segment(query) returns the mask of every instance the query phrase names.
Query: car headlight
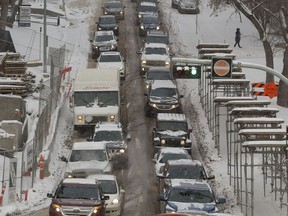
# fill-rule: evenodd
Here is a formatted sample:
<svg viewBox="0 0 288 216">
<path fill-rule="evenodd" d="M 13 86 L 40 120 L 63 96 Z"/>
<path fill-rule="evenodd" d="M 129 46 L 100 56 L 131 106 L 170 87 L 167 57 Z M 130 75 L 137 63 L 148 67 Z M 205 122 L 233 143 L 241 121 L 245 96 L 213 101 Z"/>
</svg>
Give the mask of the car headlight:
<svg viewBox="0 0 288 216">
<path fill-rule="evenodd" d="M 143 16 L 139 14 L 138 17 L 139 18 L 141 18 Z"/>
<path fill-rule="evenodd" d="M 119 202 L 120 201 L 116 198 L 114 198 L 112 202 L 112 204 L 118 204 Z"/>
<path fill-rule="evenodd" d="M 150 106 L 156 108 L 158 106 L 154 103 L 149 103 Z"/>
<path fill-rule="evenodd" d="M 123 11 L 120 11 L 121 16 L 123 13 Z"/>
<path fill-rule="evenodd" d="M 117 30 L 118 28 L 118 26 L 114 27 L 114 30 Z"/>
<path fill-rule="evenodd" d="M 146 64 L 146 60 L 142 60 L 141 63 L 142 64 Z"/>
<path fill-rule="evenodd" d="M 109 13 L 105 10 L 104 13 L 106 15 Z"/>
<path fill-rule="evenodd" d="M 180 145 L 185 145 L 186 144 L 185 140 L 181 140 L 180 143 Z"/>
<path fill-rule="evenodd" d="M 110 115 L 110 120 L 113 121 L 115 120 L 115 115 Z"/>
<path fill-rule="evenodd" d="M 98 30 L 102 30 L 102 28 L 100 27 L 98 27 Z"/>
<path fill-rule="evenodd" d="M 52 206 L 55 210 L 56 212 L 60 212 L 61 210 L 61 205 L 57 204 L 52 204 Z"/>
<path fill-rule="evenodd" d="M 156 30 L 160 30 L 160 26 L 158 26 L 157 25 Z"/>
<path fill-rule="evenodd" d="M 121 149 L 118 151 L 122 154 L 125 153 L 125 149 Z"/>
<path fill-rule="evenodd" d="M 144 30 L 144 26 L 142 25 L 139 27 Z"/>
<path fill-rule="evenodd" d="M 115 49 L 117 46 L 118 45 L 115 44 L 111 45 L 111 49 Z"/>
<path fill-rule="evenodd" d="M 85 118 L 81 115 L 77 116 L 77 119 L 78 123 L 82 123 L 84 119 Z"/>
<path fill-rule="evenodd" d="M 146 84 L 146 89 L 150 88 L 149 87 L 149 84 Z"/>
<path fill-rule="evenodd" d="M 171 108 L 173 109 L 178 107 L 180 105 L 176 104 L 173 104 Z"/>
<path fill-rule="evenodd" d="M 92 211 L 95 215 L 98 211 L 101 211 L 99 210 L 103 207 L 99 206 L 94 206 Z"/>
<path fill-rule="evenodd" d="M 85 121 L 88 123 L 92 122 L 93 118 L 92 116 L 85 116 Z"/>
<path fill-rule="evenodd" d="M 168 61 L 166 61 L 165 64 L 165 66 L 170 66 L 170 62 Z"/>
<path fill-rule="evenodd" d="M 160 143 L 163 145 L 166 143 L 165 139 L 161 139 Z"/>
</svg>

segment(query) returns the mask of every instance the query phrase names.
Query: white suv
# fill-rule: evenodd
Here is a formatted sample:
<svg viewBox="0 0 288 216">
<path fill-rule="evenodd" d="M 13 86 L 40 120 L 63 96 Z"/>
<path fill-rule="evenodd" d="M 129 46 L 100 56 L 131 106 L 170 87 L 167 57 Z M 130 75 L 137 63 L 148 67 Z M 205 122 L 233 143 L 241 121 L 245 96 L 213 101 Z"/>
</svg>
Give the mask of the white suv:
<svg viewBox="0 0 288 216">
<path fill-rule="evenodd" d="M 171 59 L 170 57 L 169 48 L 166 44 L 158 43 L 145 43 L 143 47 L 140 51 L 136 52 L 141 55 L 141 63 L 140 61 L 141 67 L 141 75 L 145 74 L 147 70 L 151 67 L 169 67 L 170 69 L 170 63 Z"/>
</svg>

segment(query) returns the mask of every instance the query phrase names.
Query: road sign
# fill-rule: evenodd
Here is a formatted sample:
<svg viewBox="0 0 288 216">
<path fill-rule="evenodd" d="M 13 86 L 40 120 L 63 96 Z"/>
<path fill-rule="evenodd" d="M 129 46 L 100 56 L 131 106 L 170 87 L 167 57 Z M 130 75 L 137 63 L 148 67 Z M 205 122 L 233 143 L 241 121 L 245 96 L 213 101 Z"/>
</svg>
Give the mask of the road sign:
<svg viewBox="0 0 288 216">
<path fill-rule="evenodd" d="M 278 95 L 278 86 L 276 86 L 274 82 L 272 82 L 268 84 L 264 89 L 264 93 L 272 99 L 274 97 Z"/>
<path fill-rule="evenodd" d="M 232 78 L 232 58 L 224 57 L 213 57 L 212 60 L 212 66 L 211 77 L 214 78 Z"/>
<path fill-rule="evenodd" d="M 20 5 L 19 10 L 19 17 L 18 26 L 21 27 L 30 27 L 31 25 L 31 5 Z"/>
</svg>

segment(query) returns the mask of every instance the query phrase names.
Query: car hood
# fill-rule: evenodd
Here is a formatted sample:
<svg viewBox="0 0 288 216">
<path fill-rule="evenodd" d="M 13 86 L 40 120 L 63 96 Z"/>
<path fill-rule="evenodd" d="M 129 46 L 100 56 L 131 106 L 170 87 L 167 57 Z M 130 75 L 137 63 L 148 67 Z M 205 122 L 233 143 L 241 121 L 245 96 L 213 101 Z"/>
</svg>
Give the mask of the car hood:
<svg viewBox="0 0 288 216">
<path fill-rule="evenodd" d="M 170 206 L 177 206 L 177 212 L 186 211 L 204 211 L 209 213 L 213 213 L 218 211 L 217 207 L 215 202 L 209 203 L 188 203 L 176 202 L 168 201 L 168 203 L 166 207 L 166 209 L 174 209 Z"/>
<path fill-rule="evenodd" d="M 54 200 L 53 203 L 55 203 L 65 206 L 65 205 L 81 207 L 90 206 L 100 205 L 101 203 L 102 202 L 98 200 L 82 199 L 76 199 L 62 198 L 58 198 Z"/>
<path fill-rule="evenodd" d="M 90 161 L 84 161 L 72 162 L 68 162 L 66 172 L 80 172 L 94 173 L 92 172 L 98 173 L 107 172 L 111 172 L 111 165 L 109 161 L 103 161 L 92 160 Z"/>
<path fill-rule="evenodd" d="M 170 57 L 167 55 L 151 54 L 147 55 L 142 56 L 141 60 L 157 61 L 170 61 Z"/>
<path fill-rule="evenodd" d="M 173 104 L 178 103 L 178 98 L 172 97 L 158 97 L 150 96 L 150 102 L 154 103 L 158 103 Z"/>
<path fill-rule="evenodd" d="M 113 28 L 117 26 L 116 24 L 99 24 L 99 27 L 112 29 Z"/>
<path fill-rule="evenodd" d="M 119 62 L 101 62 L 97 64 L 97 66 L 99 69 L 108 68 L 122 68 L 124 66 L 123 63 Z"/>
<path fill-rule="evenodd" d="M 158 131 L 157 133 L 162 137 L 187 137 L 187 133 L 184 131 L 180 130 L 174 131 L 170 130 L 167 130 L 163 131 Z"/>
<path fill-rule="evenodd" d="M 114 13 L 119 12 L 123 10 L 122 8 L 106 8 L 104 9 L 108 12 Z"/>
<path fill-rule="evenodd" d="M 109 149 L 114 149 L 127 148 L 127 146 L 125 142 L 123 141 L 105 141 L 106 145 Z"/>
<path fill-rule="evenodd" d="M 117 44 L 116 40 L 110 40 L 112 41 L 98 42 L 93 42 L 93 45 L 98 46 L 112 45 L 116 45 Z"/>
</svg>

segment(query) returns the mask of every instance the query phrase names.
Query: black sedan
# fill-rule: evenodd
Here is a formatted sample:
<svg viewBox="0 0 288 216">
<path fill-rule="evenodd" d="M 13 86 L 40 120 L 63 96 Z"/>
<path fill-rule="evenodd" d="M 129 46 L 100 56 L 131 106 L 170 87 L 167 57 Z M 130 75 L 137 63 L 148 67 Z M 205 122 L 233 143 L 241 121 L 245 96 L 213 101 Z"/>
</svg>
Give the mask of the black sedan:
<svg viewBox="0 0 288 216">
<path fill-rule="evenodd" d="M 142 19 L 141 19 L 139 28 L 139 32 L 141 36 L 146 36 L 147 32 L 147 31 L 152 30 L 160 30 L 160 26 L 161 24 L 158 15 L 154 15 L 148 14 L 150 15 L 143 15 Z"/>
<path fill-rule="evenodd" d="M 113 15 L 104 15 L 99 17 L 99 21 L 95 23 L 97 23 L 97 30 L 100 31 L 106 30 L 111 30 L 113 31 L 115 35 L 119 35 L 118 21 L 117 21 L 115 16 Z"/>
</svg>

